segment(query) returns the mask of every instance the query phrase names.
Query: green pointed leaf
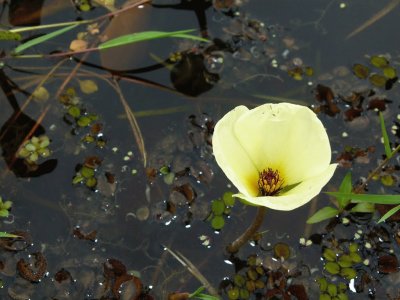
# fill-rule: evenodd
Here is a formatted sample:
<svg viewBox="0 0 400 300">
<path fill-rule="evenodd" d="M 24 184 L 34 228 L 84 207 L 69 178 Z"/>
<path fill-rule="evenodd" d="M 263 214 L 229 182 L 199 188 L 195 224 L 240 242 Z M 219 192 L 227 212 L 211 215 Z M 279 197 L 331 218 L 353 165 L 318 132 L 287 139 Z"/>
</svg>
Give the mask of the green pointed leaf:
<svg viewBox="0 0 400 300">
<path fill-rule="evenodd" d="M 339 213 L 339 210 L 335 208 L 327 206 L 319 210 L 312 216 L 307 220 L 307 224 L 312 224 L 320 222 L 331 218 L 335 216 Z"/>
<path fill-rule="evenodd" d="M 331 195 L 337 197 L 346 197 L 351 199 L 351 203 L 355 203 L 366 202 L 377 204 L 400 204 L 400 195 L 391 195 L 369 194 L 358 194 L 350 193 L 330 192 L 326 192 L 326 194 Z"/>
<path fill-rule="evenodd" d="M 386 129 L 383 116 L 381 112 L 379 112 L 379 116 L 381 128 L 383 140 L 384 142 L 385 153 L 388 159 L 389 158 L 392 156 L 392 151 L 390 145 L 389 138 Z"/>
<path fill-rule="evenodd" d="M 20 236 L 13 234 L 12 234 L 5 232 L 0 232 L 0 238 L 16 238 L 20 237 Z"/>
<path fill-rule="evenodd" d="M 373 213 L 375 210 L 375 205 L 372 203 L 364 202 L 360 202 L 362 203 L 357 203 L 351 210 L 351 212 L 366 213 Z"/>
<path fill-rule="evenodd" d="M 384 222 L 386 220 L 396 213 L 396 212 L 400 210 L 400 205 L 397 206 L 391 209 L 386 213 L 379 219 L 378 223 Z"/>
<path fill-rule="evenodd" d="M 138 42 L 156 39 L 165 38 L 167 37 L 191 39 L 205 42 L 209 42 L 209 40 L 193 35 L 186 34 L 195 30 L 191 29 L 189 30 L 184 30 L 171 32 L 153 31 L 148 31 L 135 33 L 124 35 L 118 37 L 105 42 L 98 45 L 99 50 L 103 50 L 109 48 L 116 47 Z"/>
<path fill-rule="evenodd" d="M 341 183 L 339 188 L 339 192 L 344 193 L 351 193 L 352 189 L 352 181 L 351 172 L 348 172 L 343 179 Z M 345 208 L 350 202 L 351 199 L 349 198 L 337 197 L 338 202 L 341 209 Z"/>
<path fill-rule="evenodd" d="M 14 49 L 13 54 L 18 54 L 27 49 L 33 46 L 37 45 L 55 37 L 64 33 L 71 30 L 77 26 L 78 26 L 78 24 L 74 24 L 57 30 L 44 35 L 37 38 L 35 38 L 24 43 Z"/>
</svg>

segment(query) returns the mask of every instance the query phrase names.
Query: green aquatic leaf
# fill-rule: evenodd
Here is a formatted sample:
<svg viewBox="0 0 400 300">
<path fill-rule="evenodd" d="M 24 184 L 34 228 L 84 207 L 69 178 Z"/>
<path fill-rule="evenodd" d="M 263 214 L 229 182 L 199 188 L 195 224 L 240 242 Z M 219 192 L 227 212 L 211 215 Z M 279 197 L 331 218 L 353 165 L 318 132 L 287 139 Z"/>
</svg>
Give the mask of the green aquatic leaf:
<svg viewBox="0 0 400 300">
<path fill-rule="evenodd" d="M 21 35 L 20 33 L 3 30 L 0 30 L 0 40 L 13 41 L 18 41 L 22 39 Z"/>
<path fill-rule="evenodd" d="M 189 30 L 184 30 L 171 32 L 155 31 L 148 31 L 135 33 L 124 35 L 118 37 L 105 42 L 98 45 L 98 49 L 101 50 L 125 45 L 133 43 L 145 41 L 150 40 L 170 37 L 173 38 L 182 38 L 195 40 L 205 42 L 209 42 L 209 40 L 194 35 L 186 34 L 195 30 L 191 29 Z"/>
<path fill-rule="evenodd" d="M 330 192 L 326 192 L 326 194 L 337 197 L 346 197 L 351 199 L 351 203 L 355 203 L 366 202 L 377 204 L 400 204 L 400 195 L 391 195 L 369 194 L 360 194 L 350 193 Z"/>
<path fill-rule="evenodd" d="M 78 24 L 74 24 L 57 30 L 44 35 L 33 39 L 26 42 L 22 44 L 14 49 L 13 54 L 16 55 L 31 47 L 42 43 L 53 38 L 73 29 L 74 28 L 78 26 Z"/>
<path fill-rule="evenodd" d="M 392 150 L 391 149 L 388 135 L 385 124 L 383 115 L 380 111 L 379 113 L 379 117 L 381 128 L 384 145 L 385 153 L 387 157 L 387 158 L 391 158 L 392 154 Z"/>
<path fill-rule="evenodd" d="M 359 203 L 357 203 L 351 210 L 351 212 L 366 213 L 372 213 L 375 211 L 375 207 L 373 203 L 363 202 Z"/>
<path fill-rule="evenodd" d="M 339 212 L 339 210 L 335 208 L 328 206 L 326 206 L 319 210 L 306 221 L 308 225 L 309 224 L 312 224 L 320 222 L 331 218 L 336 216 Z"/>
<path fill-rule="evenodd" d="M 369 79 L 371 83 L 372 84 L 377 87 L 384 87 L 386 84 L 387 80 L 384 76 L 377 74 L 371 74 L 371 77 L 370 75 Z"/>
<path fill-rule="evenodd" d="M 354 64 L 352 69 L 355 76 L 356 76 L 361 79 L 366 79 L 369 75 L 370 71 L 369 68 L 363 65 L 359 64 Z"/>
<path fill-rule="evenodd" d="M 378 223 L 384 222 L 385 221 L 400 210 L 400 205 L 398 205 L 396 206 L 391 209 L 381 217 L 378 221 Z"/>
<path fill-rule="evenodd" d="M 210 300 L 221 300 L 219 299 L 221 298 L 210 295 L 202 293 L 202 292 L 205 288 L 202 286 L 195 291 L 189 295 L 189 299 L 193 299 Z"/>
<path fill-rule="evenodd" d="M 389 66 L 389 67 L 384 68 L 383 71 L 384 76 L 389 79 L 393 79 L 397 77 L 397 73 L 395 68 Z"/>
<path fill-rule="evenodd" d="M 389 65 L 389 61 L 384 57 L 383 56 L 379 56 L 375 55 L 370 58 L 370 63 L 376 67 L 380 68 L 384 68 L 388 66 Z"/>
</svg>

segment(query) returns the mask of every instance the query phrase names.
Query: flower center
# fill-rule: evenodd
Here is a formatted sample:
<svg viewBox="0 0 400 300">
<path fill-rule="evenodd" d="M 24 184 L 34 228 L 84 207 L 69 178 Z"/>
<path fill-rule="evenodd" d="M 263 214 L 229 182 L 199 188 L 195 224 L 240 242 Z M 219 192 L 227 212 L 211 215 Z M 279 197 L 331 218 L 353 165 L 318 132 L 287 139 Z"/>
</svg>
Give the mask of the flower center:
<svg viewBox="0 0 400 300">
<path fill-rule="evenodd" d="M 277 195 L 282 188 L 283 182 L 284 182 L 283 178 L 280 177 L 279 174 L 278 170 L 273 170 L 270 168 L 268 168 L 259 173 L 258 185 L 259 191 L 262 196 L 270 196 Z"/>
</svg>

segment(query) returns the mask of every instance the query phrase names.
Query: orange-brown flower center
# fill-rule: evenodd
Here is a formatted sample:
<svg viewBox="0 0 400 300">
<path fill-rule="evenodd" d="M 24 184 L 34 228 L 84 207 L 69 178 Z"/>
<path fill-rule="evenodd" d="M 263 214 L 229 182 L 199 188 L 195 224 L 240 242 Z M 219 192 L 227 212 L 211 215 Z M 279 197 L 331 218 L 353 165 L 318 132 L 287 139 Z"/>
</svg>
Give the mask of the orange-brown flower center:
<svg viewBox="0 0 400 300">
<path fill-rule="evenodd" d="M 273 196 L 278 194 L 282 188 L 282 186 L 284 182 L 283 178 L 280 177 L 279 174 L 278 170 L 273 170 L 270 168 L 268 168 L 259 173 L 258 186 L 260 195 L 263 196 Z"/>
</svg>

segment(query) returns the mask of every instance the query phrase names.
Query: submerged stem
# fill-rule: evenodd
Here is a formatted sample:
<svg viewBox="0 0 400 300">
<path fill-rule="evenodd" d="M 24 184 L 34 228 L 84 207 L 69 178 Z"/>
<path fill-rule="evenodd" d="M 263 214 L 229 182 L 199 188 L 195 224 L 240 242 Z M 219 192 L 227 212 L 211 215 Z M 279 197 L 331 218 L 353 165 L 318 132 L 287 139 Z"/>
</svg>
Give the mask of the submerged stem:
<svg viewBox="0 0 400 300">
<path fill-rule="evenodd" d="M 232 254 L 238 252 L 238 251 L 247 241 L 251 239 L 260 227 L 264 219 L 264 218 L 266 211 L 266 207 L 260 206 L 259 206 L 255 217 L 252 224 L 247 228 L 245 232 L 234 241 L 226 247 L 227 251 Z"/>
</svg>

